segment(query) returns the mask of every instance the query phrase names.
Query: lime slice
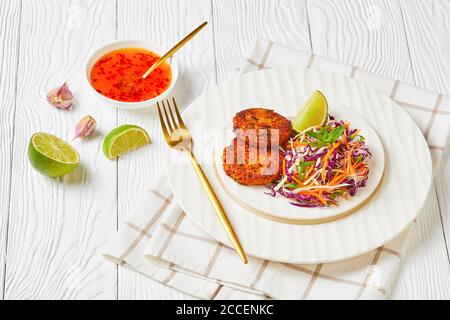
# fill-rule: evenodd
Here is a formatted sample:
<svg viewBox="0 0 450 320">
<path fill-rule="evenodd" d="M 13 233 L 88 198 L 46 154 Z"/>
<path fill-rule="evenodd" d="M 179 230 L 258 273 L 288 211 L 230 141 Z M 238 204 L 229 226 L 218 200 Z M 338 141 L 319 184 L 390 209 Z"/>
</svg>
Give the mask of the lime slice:
<svg viewBox="0 0 450 320">
<path fill-rule="evenodd" d="M 319 91 L 317 90 L 309 97 L 304 106 L 298 113 L 292 122 L 292 127 L 295 131 L 300 132 L 304 130 L 313 126 L 319 125 L 323 125 L 327 122 L 328 109 L 328 105 L 325 96 Z"/>
<path fill-rule="evenodd" d="M 130 151 L 135 150 L 151 142 L 150 138 L 146 131 L 142 128 L 138 126 L 134 125 L 123 125 L 114 129 L 108 133 L 103 142 L 103 151 L 106 157 L 112 160 L 121 155 Z"/>
<path fill-rule="evenodd" d="M 59 177 L 71 172 L 79 165 L 79 154 L 70 144 L 51 134 L 39 132 L 34 134 L 31 138 L 28 148 L 28 158 L 34 168 L 43 174 L 52 177 Z"/>
</svg>

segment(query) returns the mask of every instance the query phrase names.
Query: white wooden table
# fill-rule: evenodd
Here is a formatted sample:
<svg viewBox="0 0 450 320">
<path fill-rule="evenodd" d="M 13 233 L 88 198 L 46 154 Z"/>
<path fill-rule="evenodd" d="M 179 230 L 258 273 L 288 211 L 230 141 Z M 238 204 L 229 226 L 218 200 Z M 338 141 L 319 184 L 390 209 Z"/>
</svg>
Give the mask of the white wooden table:
<svg viewBox="0 0 450 320">
<path fill-rule="evenodd" d="M 92 49 L 107 41 L 130 38 L 147 39 L 167 46 L 173 43 L 201 22 L 208 20 L 210 25 L 177 55 L 182 68 L 183 99 L 186 105 L 210 86 L 229 77 L 255 39 L 261 37 L 358 66 L 364 69 L 450 95 L 450 1 L 390 0 L 338 0 L 264 0 L 100 0 L 0 0 L 0 297 L 7 299 L 157 299 L 189 297 L 127 269 L 119 268 L 103 259 L 100 254 L 122 220 L 130 213 L 139 197 L 161 170 L 163 160 L 161 156 L 164 145 L 154 110 L 134 112 L 117 111 L 99 106 L 84 94 L 81 84 L 83 62 Z M 392 297 L 400 299 L 450 299 L 450 266 L 449 262 L 450 226 L 450 160 L 436 177 L 431 195 L 414 231 L 412 247 Z M 70 141 L 76 121 L 86 114 L 92 114 L 97 120 L 102 134 L 119 124 L 134 123 L 146 128 L 155 142 L 144 152 L 137 152 L 116 162 L 105 159 L 100 148 L 101 137 L 84 142 L 80 141 L 73 143 L 82 156 L 82 168 L 66 178 L 56 181 L 37 174 L 28 163 L 26 152 L 29 139 L 35 131 L 46 131 Z M 77 98 L 76 107 L 70 111 L 57 110 L 47 105 L 45 97 L 48 90 L 67 79 Z"/>
</svg>

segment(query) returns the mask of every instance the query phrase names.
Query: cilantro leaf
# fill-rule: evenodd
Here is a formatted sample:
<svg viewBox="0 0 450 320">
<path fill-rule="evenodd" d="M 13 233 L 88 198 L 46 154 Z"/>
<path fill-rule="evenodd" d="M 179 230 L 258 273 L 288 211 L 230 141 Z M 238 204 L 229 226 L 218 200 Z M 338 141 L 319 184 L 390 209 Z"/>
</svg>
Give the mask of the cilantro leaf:
<svg viewBox="0 0 450 320">
<path fill-rule="evenodd" d="M 332 129 L 329 126 L 323 127 L 318 131 L 309 131 L 305 134 L 315 139 L 316 141 L 312 143 L 311 144 L 312 147 L 322 147 L 334 142 L 338 140 L 344 131 L 344 127 L 343 126 L 339 126 Z"/>
<path fill-rule="evenodd" d="M 313 164 L 313 161 L 306 161 L 298 164 L 298 177 L 301 181 L 305 179 L 306 171 L 306 167 L 307 167 Z"/>
<path fill-rule="evenodd" d="M 343 126 L 340 126 L 333 128 L 331 132 L 328 135 L 326 139 L 326 142 L 331 143 L 333 143 L 339 139 L 344 131 L 344 127 Z"/>
<path fill-rule="evenodd" d="M 299 166 L 305 167 L 309 166 L 313 164 L 313 161 L 307 161 L 299 163 Z"/>
<path fill-rule="evenodd" d="M 307 134 L 305 135 L 307 135 L 317 140 L 321 141 L 323 138 L 323 137 L 320 131 L 319 132 L 309 131 L 305 133 Z"/>
<path fill-rule="evenodd" d="M 310 146 L 314 148 L 319 148 L 323 147 L 327 145 L 325 142 L 319 141 L 314 142 L 310 143 Z"/>
</svg>

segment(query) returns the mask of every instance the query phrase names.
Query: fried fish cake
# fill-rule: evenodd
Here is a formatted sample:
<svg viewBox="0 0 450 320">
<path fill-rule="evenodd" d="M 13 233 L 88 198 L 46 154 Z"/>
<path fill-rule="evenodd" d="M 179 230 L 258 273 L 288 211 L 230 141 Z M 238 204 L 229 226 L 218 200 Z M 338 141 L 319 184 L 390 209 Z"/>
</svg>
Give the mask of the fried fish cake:
<svg viewBox="0 0 450 320">
<path fill-rule="evenodd" d="M 262 185 L 267 184 L 277 179 L 281 173 L 282 168 L 279 147 L 263 150 L 249 144 L 244 140 L 238 138 L 234 138 L 231 144 L 223 149 L 222 159 L 223 169 L 227 175 L 237 182 L 244 185 Z"/>
<path fill-rule="evenodd" d="M 261 108 L 251 108 L 249 109 L 243 110 L 237 113 L 233 119 L 233 128 L 237 137 L 241 138 L 245 136 L 251 145 L 256 145 L 257 142 L 266 141 L 267 145 L 272 144 L 271 139 L 276 139 L 276 137 L 273 130 L 278 133 L 278 145 L 281 145 L 288 141 L 292 132 L 290 120 L 277 113 L 272 110 Z"/>
</svg>

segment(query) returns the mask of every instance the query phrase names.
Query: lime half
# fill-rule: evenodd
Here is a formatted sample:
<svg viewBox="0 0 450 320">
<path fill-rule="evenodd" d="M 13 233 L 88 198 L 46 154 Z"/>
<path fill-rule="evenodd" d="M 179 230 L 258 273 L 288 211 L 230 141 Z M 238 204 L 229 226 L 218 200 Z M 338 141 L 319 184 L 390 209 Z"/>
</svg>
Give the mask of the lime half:
<svg viewBox="0 0 450 320">
<path fill-rule="evenodd" d="M 31 138 L 28 148 L 28 157 L 33 167 L 41 173 L 51 177 L 59 177 L 71 172 L 79 165 L 79 154 L 70 144 L 51 134 L 39 132 L 34 134 Z"/>
<path fill-rule="evenodd" d="M 106 157 L 112 160 L 121 155 L 130 151 L 135 150 L 151 142 L 150 138 L 147 132 L 142 128 L 138 126 L 134 125 L 123 125 L 114 129 L 108 133 L 103 142 L 103 151 Z"/>
<path fill-rule="evenodd" d="M 324 125 L 327 120 L 328 110 L 328 106 L 327 101 L 325 97 L 320 91 L 317 90 L 309 97 L 304 106 L 298 113 L 292 122 L 292 127 L 295 131 L 300 132 L 304 130 L 313 126 L 320 125 Z"/>
</svg>

